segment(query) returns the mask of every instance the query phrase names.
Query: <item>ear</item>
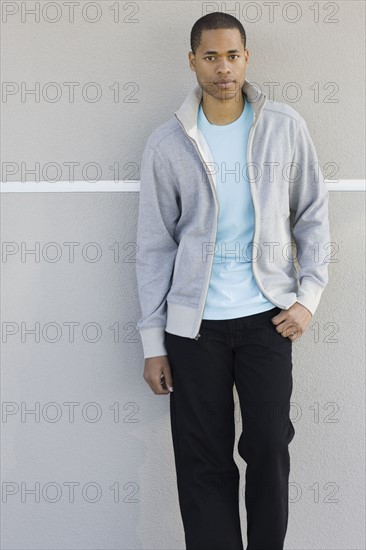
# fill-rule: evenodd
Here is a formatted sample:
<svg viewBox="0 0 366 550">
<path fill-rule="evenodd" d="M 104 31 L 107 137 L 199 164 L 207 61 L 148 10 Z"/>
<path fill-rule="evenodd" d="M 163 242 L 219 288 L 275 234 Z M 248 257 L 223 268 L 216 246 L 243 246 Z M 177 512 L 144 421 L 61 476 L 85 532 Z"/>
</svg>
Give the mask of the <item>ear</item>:
<svg viewBox="0 0 366 550">
<path fill-rule="evenodd" d="M 191 70 L 195 72 L 195 57 L 192 51 L 191 50 L 188 54 L 189 60 L 189 65 Z"/>
</svg>

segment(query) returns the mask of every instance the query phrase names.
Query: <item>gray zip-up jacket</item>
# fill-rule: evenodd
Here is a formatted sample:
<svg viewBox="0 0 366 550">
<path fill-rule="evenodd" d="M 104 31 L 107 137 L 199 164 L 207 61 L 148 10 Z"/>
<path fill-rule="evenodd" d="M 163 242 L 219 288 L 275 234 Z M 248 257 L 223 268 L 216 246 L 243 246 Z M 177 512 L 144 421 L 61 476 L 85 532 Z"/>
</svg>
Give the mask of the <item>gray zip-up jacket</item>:
<svg viewBox="0 0 366 550">
<path fill-rule="evenodd" d="M 176 335 L 198 339 L 214 256 L 219 206 L 216 191 L 214 162 L 206 141 L 197 126 L 197 114 L 202 95 L 202 88 L 197 83 L 175 114 L 151 133 L 146 143 L 141 162 L 137 242 L 138 246 L 136 269 L 138 293 L 142 315 L 137 323 L 142 342 L 144 358 L 166 355 L 165 331 Z M 252 269 L 257 285 L 265 297 L 281 309 L 287 309 L 297 301 L 314 314 L 328 280 L 329 235 L 328 212 L 328 192 L 318 161 L 315 149 L 304 120 L 292 106 L 278 102 L 270 102 L 265 94 L 246 79 L 242 89 L 253 109 L 254 117 L 247 142 L 247 171 L 245 177 L 249 178 L 255 217 L 252 251 Z"/>
</svg>

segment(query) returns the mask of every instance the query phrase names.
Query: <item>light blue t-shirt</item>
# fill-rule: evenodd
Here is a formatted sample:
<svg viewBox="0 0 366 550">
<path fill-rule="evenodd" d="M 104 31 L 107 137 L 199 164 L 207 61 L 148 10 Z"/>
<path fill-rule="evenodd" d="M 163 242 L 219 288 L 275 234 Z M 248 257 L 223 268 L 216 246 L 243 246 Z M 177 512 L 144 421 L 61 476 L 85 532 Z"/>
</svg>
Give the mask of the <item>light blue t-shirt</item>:
<svg viewBox="0 0 366 550">
<path fill-rule="evenodd" d="M 202 319 L 228 319 L 251 315 L 274 308 L 276 306 L 264 297 L 257 285 L 252 272 L 251 261 L 254 230 L 254 210 L 247 171 L 247 158 L 246 153 L 249 130 L 253 122 L 253 111 L 249 101 L 245 100 L 245 107 L 240 117 L 230 124 L 224 125 L 211 124 L 207 119 L 202 108 L 202 101 L 198 110 L 197 123 L 207 142 L 215 163 L 214 168 L 217 183 L 216 190 L 220 207 L 216 241 L 216 247 L 207 297 Z"/>
</svg>

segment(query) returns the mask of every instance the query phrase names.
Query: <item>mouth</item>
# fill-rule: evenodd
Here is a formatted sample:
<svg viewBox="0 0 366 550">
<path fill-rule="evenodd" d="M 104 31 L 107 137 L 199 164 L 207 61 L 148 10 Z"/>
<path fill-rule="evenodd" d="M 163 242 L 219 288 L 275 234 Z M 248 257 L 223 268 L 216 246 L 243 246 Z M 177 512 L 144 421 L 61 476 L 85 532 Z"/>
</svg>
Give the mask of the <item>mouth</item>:
<svg viewBox="0 0 366 550">
<path fill-rule="evenodd" d="M 215 84 L 220 88 L 224 89 L 232 87 L 234 85 L 235 81 L 231 80 L 224 80 L 222 81 L 217 81 Z"/>
</svg>

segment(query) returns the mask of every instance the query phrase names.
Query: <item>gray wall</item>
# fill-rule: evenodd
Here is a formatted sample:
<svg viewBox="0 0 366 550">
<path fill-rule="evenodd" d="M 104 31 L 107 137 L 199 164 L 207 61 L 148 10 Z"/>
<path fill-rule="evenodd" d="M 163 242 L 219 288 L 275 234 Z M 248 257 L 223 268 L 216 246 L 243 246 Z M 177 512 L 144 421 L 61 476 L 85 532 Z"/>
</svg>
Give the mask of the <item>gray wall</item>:
<svg viewBox="0 0 366 550">
<path fill-rule="evenodd" d="M 3 96 L 2 180 L 8 180 L 1 195 L 2 233 L 2 469 L 2 549 L 180 549 L 185 547 L 178 505 L 170 430 L 168 396 L 155 396 L 142 378 L 143 354 L 135 323 L 140 315 L 135 278 L 136 224 L 139 192 L 127 192 L 123 180 L 138 180 L 141 156 L 148 133 L 174 113 L 197 80 L 188 67 L 189 33 L 194 21 L 206 12 L 207 2 L 120 2 L 120 23 L 113 23 L 112 1 L 97 2 L 102 16 L 93 24 L 80 15 L 87 2 L 80 1 L 71 24 L 66 6 L 60 1 L 60 21 L 49 23 L 57 11 L 41 12 L 39 22 L 21 12 L 21 2 L 9 3 L 20 10 L 2 21 L 2 78 L 14 95 Z M 295 7 L 286 1 L 275 7 L 273 23 L 263 2 L 237 2 L 240 11 L 232 11 L 246 27 L 251 63 L 246 77 L 268 91 L 268 82 L 278 82 L 273 99 L 289 102 L 306 118 L 325 176 L 344 182 L 330 193 L 331 238 L 337 247 L 329 271 L 330 281 L 310 328 L 294 346 L 294 381 L 292 419 L 297 433 L 291 445 L 290 514 L 286 548 L 297 550 L 364 550 L 364 404 L 365 400 L 364 331 L 364 191 L 346 191 L 352 180 L 364 178 L 364 79 L 363 48 L 364 2 L 319 2 L 319 22 L 314 22 L 314 2 L 297 2 L 302 16 L 294 23 Z M 22 179 L 21 164 L 31 169 L 38 161 L 41 181 L 55 177 L 56 170 L 46 171 L 48 162 L 58 166 L 59 194 L 51 181 L 41 188 L 30 174 L 23 192 L 11 192 Z M 74 181 L 95 175 L 82 169 L 89 163 L 97 163 L 100 181 L 83 193 L 70 179 L 66 163 L 77 162 Z M 89 82 L 98 83 L 103 95 L 98 102 L 88 102 L 79 90 Z M 46 101 L 45 84 L 56 81 L 63 96 L 56 102 Z M 245 535 L 244 480 L 245 464 L 235 451 L 241 474 L 241 516 Z M 16 91 L 23 81 L 29 89 L 40 82 L 39 102 Z M 73 103 L 68 100 L 66 82 L 79 82 Z M 114 102 L 111 86 L 120 83 L 121 102 Z M 228 12 L 236 3 L 213 3 L 211 7 Z M 302 96 L 292 104 L 293 86 L 285 88 L 294 81 Z M 115 193 L 104 183 L 119 179 Z M 319 85 L 319 102 L 314 95 L 314 82 Z M 111 167 L 118 162 L 120 170 L 116 177 Z M 238 412 L 236 435 L 240 435 L 240 418 Z M 91 19 L 95 13 L 90 7 L 86 13 Z"/>
</svg>

